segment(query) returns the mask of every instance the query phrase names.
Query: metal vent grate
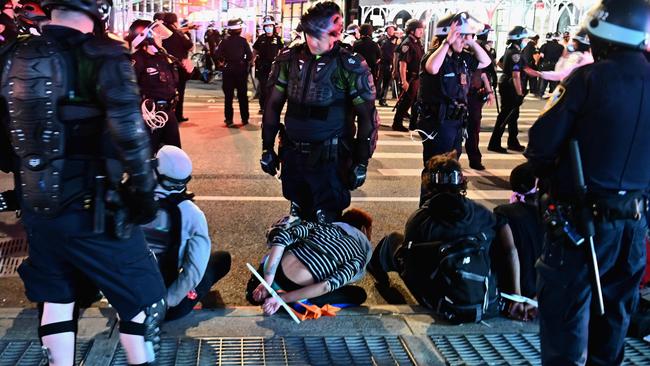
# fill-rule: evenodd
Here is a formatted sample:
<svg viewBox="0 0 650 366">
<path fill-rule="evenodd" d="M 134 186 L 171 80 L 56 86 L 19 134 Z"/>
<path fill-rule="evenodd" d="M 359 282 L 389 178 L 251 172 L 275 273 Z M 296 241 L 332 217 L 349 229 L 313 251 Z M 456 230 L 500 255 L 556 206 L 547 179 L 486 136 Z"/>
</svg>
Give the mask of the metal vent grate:
<svg viewBox="0 0 650 366">
<path fill-rule="evenodd" d="M 0 242 L 0 277 L 14 277 L 18 275 L 17 272 L 18 266 L 27 258 L 28 252 L 28 245 L 26 239 L 22 238 L 20 239 L 15 239 L 3 241 Z"/>
<path fill-rule="evenodd" d="M 19 341 L 0 341 L 0 366 L 36 366 L 41 364 L 41 362 L 44 358 L 40 342 L 36 340 L 21 340 Z M 86 340 L 87 341 L 77 340 L 76 356 L 75 363 L 77 365 L 85 358 L 92 343 L 92 341 Z"/>
<path fill-rule="evenodd" d="M 231 365 L 395 365 L 415 365 L 409 350 L 399 337 L 276 337 L 272 338 L 250 337 L 235 337 L 192 339 L 163 339 L 161 351 L 158 361 L 158 366 Z M 126 365 L 126 359 L 123 351 L 120 347 L 110 365 Z"/>
<path fill-rule="evenodd" d="M 527 333 L 513 333 L 511 334 L 464 335 L 452 335 L 448 336 L 434 335 L 430 337 L 438 351 L 445 358 L 445 362 L 450 365 L 541 365 L 539 334 Z M 625 346 L 625 359 L 622 365 L 650 365 L 650 344 L 638 339 L 627 338 Z"/>
</svg>

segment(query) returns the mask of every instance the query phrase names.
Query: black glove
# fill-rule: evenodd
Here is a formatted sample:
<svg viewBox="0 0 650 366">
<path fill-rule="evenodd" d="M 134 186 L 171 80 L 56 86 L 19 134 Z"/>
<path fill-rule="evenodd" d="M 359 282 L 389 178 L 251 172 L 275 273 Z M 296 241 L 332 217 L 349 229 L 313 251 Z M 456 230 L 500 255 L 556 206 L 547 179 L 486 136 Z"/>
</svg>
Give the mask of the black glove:
<svg viewBox="0 0 650 366">
<path fill-rule="evenodd" d="M 7 191 L 0 193 L 0 212 L 9 211 L 14 211 L 19 210 L 18 198 L 14 190 L 7 190 Z"/>
<path fill-rule="evenodd" d="M 518 97 L 517 103 L 519 107 L 520 106 L 523 105 L 525 97 L 525 95 L 521 95 L 520 97 L 518 94 L 517 98 Z"/>
<path fill-rule="evenodd" d="M 367 164 L 355 164 L 352 168 L 349 175 L 350 185 L 350 189 L 353 190 L 361 186 L 365 181 L 367 173 Z"/>
<path fill-rule="evenodd" d="M 129 212 L 129 222 L 141 225 L 152 221 L 156 216 L 159 206 L 158 202 L 154 199 L 154 195 L 153 191 L 149 192 L 130 191 L 127 198 L 125 199 Z"/>
<path fill-rule="evenodd" d="M 261 167 L 264 172 L 272 176 L 275 176 L 279 167 L 279 159 L 276 153 L 272 150 L 263 150 L 262 155 L 260 161 Z"/>
</svg>

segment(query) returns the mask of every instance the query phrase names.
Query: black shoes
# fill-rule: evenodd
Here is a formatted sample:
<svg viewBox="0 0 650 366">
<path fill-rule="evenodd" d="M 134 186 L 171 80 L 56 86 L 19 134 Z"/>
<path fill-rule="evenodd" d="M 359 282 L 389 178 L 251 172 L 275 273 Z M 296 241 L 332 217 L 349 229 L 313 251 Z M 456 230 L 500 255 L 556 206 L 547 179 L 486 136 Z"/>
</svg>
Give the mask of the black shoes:
<svg viewBox="0 0 650 366">
<path fill-rule="evenodd" d="M 179 119 L 178 122 L 181 123 L 185 122 L 189 120 L 189 118 L 185 117 L 183 117 Z"/>
<path fill-rule="evenodd" d="M 380 262 L 379 258 L 379 254 L 380 250 L 376 249 L 373 252 L 371 259 L 366 268 L 367 272 L 371 274 L 375 279 L 378 284 L 385 286 L 390 286 L 390 280 L 388 274 L 383 269 Z"/>
<path fill-rule="evenodd" d="M 247 120 L 242 120 L 242 125 L 244 126 L 248 125 L 249 121 Z"/>
<path fill-rule="evenodd" d="M 379 103 L 380 106 L 385 107 L 389 107 L 389 106 L 385 100 L 380 100 Z"/>
<path fill-rule="evenodd" d="M 400 124 L 394 124 L 391 126 L 392 130 L 400 132 L 408 132 L 409 130 L 409 129 Z"/>
<path fill-rule="evenodd" d="M 227 127 L 233 127 L 234 125 L 233 121 L 228 119 L 227 119 L 223 122 L 225 123 Z"/>
<path fill-rule="evenodd" d="M 477 162 L 470 162 L 469 165 L 471 169 L 482 171 L 486 169 L 484 165 L 479 161 Z"/>
<path fill-rule="evenodd" d="M 518 143 L 516 144 L 510 144 L 508 145 L 508 149 L 511 150 L 521 152 L 525 151 L 525 147 Z"/>
<path fill-rule="evenodd" d="M 499 153 L 506 154 L 508 153 L 507 149 L 504 148 L 500 146 L 497 146 L 489 145 L 487 149 L 490 151 Z"/>
</svg>

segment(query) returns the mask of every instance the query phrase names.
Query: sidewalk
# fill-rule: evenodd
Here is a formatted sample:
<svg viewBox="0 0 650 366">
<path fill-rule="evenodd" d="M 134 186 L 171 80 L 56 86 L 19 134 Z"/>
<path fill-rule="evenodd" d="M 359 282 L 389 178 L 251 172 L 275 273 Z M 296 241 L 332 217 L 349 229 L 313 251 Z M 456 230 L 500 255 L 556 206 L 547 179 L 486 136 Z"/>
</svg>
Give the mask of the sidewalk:
<svg viewBox="0 0 650 366">
<path fill-rule="evenodd" d="M 385 365 L 389 364 L 410 365 L 477 364 L 483 363 L 538 364 L 537 324 L 495 319 L 479 324 L 456 326 L 447 325 L 435 320 L 423 308 L 408 306 L 375 306 L 343 310 L 336 317 L 311 320 L 296 325 L 284 314 L 266 318 L 257 307 L 242 307 L 195 311 L 185 318 L 165 324 L 163 328 L 163 344 L 159 365 L 247 364 L 348 365 L 352 364 Z M 113 310 L 92 308 L 85 311 L 80 319 L 78 357 L 85 360 L 85 365 L 125 365 L 116 330 Z M 40 354 L 36 332 L 37 312 L 33 309 L 0 309 L 0 365 L 37 365 Z"/>
</svg>

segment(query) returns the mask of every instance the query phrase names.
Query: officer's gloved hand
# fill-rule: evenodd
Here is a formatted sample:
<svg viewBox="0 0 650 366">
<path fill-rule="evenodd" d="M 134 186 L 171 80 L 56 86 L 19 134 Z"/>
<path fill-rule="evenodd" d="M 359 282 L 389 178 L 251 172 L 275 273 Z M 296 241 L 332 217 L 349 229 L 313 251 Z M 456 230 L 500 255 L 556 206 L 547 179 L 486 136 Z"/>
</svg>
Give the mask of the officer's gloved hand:
<svg viewBox="0 0 650 366">
<path fill-rule="evenodd" d="M 159 206 L 158 202 L 154 199 L 154 195 L 153 191 L 149 192 L 143 192 L 133 191 L 126 200 L 129 211 L 129 221 L 135 224 L 145 224 L 152 221 L 156 216 Z"/>
<path fill-rule="evenodd" d="M 14 211 L 19 210 L 18 198 L 14 190 L 8 190 L 0 193 L 0 212 L 9 211 Z"/>
<path fill-rule="evenodd" d="M 351 169 L 349 176 L 350 185 L 350 189 L 353 190 L 361 186 L 365 182 L 367 174 L 367 164 L 362 164 L 360 163 L 353 165 L 352 170 Z"/>
<path fill-rule="evenodd" d="M 517 98 L 518 98 L 517 101 L 517 105 L 519 106 L 523 105 L 525 97 L 525 95 L 518 95 Z"/>
<path fill-rule="evenodd" d="M 272 150 L 263 150 L 262 155 L 260 161 L 261 167 L 264 172 L 272 176 L 275 176 L 279 167 L 279 159 L 276 153 Z"/>
</svg>

